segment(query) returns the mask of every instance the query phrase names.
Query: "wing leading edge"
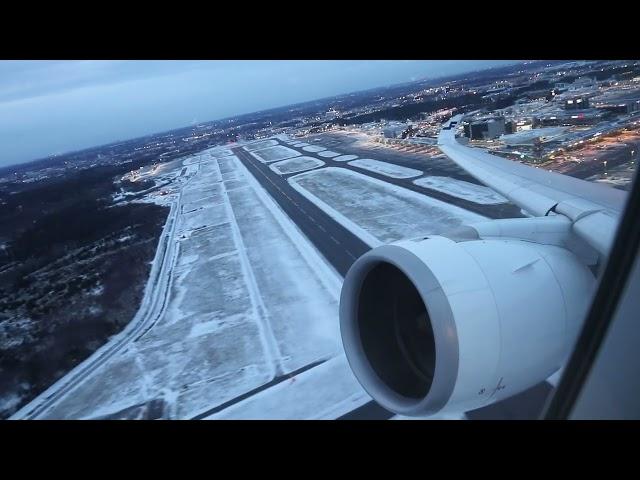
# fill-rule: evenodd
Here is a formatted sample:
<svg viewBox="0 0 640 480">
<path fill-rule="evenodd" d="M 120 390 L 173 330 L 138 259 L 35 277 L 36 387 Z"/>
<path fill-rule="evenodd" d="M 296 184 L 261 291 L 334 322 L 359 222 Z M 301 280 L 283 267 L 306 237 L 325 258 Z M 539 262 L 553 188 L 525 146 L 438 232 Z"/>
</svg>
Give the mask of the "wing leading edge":
<svg viewBox="0 0 640 480">
<path fill-rule="evenodd" d="M 447 122 L 437 138 L 440 150 L 470 174 L 534 216 L 544 216 L 553 211 L 569 218 L 573 223 L 574 232 L 586 241 L 600 253 L 606 255 L 614 238 L 619 216 L 624 206 L 627 194 L 623 191 L 560 174 L 528 166 L 493 155 L 479 148 L 467 147 L 458 143 L 455 137 L 455 127 L 463 115 L 457 115 Z"/>
</svg>

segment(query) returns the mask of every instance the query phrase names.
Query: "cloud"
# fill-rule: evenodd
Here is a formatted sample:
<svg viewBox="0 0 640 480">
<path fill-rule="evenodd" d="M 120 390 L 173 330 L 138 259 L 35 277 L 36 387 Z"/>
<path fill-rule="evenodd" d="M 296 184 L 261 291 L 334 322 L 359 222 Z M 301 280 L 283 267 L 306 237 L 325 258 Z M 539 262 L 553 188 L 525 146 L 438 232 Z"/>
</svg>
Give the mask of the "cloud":
<svg viewBox="0 0 640 480">
<path fill-rule="evenodd" d="M 90 86 L 121 83 L 140 79 L 179 74 L 199 68 L 207 64 L 202 62 L 184 61 L 125 61 L 84 60 L 80 61 L 6 61 L 0 62 L 0 103 L 48 95 Z"/>
<path fill-rule="evenodd" d="M 22 162 L 56 153 L 79 149 L 187 126 L 195 119 L 204 122 L 267 109 L 406 81 L 410 78 L 432 77 L 437 72 L 448 74 L 488 65 L 476 62 L 406 61 L 174 61 L 0 61 L 0 165 Z"/>
</svg>

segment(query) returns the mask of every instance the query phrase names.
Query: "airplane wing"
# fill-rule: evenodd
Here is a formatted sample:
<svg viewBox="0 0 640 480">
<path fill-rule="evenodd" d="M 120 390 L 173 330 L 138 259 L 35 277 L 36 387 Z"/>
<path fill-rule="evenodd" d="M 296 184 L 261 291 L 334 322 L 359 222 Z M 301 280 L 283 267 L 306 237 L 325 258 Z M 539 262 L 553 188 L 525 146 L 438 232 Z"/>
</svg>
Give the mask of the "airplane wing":
<svg viewBox="0 0 640 480">
<path fill-rule="evenodd" d="M 441 151 L 474 177 L 501 194 L 524 210 L 535 216 L 546 216 L 552 211 L 566 216 L 572 221 L 575 233 L 603 255 L 607 255 L 615 234 L 619 216 L 625 204 L 627 193 L 617 189 L 537 168 L 531 167 L 490 154 L 479 148 L 466 147 L 455 140 L 455 127 L 463 115 L 457 115 L 449 120 L 438 136 L 438 145 Z"/>
</svg>

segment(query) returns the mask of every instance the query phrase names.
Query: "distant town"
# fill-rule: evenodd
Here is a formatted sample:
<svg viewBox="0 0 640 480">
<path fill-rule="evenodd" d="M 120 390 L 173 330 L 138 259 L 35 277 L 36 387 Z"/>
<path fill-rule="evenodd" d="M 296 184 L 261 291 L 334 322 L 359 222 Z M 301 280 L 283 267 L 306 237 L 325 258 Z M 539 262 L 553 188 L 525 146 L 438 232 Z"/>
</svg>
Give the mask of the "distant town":
<svg viewBox="0 0 640 480">
<path fill-rule="evenodd" d="M 169 161 L 214 145 L 259 139 L 281 134 L 298 137 L 335 130 L 362 133 L 372 140 L 410 151 L 432 153 L 440 123 L 455 113 L 465 113 L 464 134 L 472 144 L 488 148 L 492 153 L 564 173 L 584 177 L 586 171 L 600 181 L 612 181 L 623 187 L 631 177 L 624 166 L 634 161 L 640 141 L 640 61 L 557 61 L 552 62 L 527 62 L 515 66 L 496 68 L 448 78 L 432 79 L 339 96 L 201 124 L 181 129 L 66 154 L 53 156 L 26 164 L 0 169 L 0 203 L 8 184 L 17 181 L 24 184 L 62 175 L 67 171 L 129 163 L 135 160 L 152 159 L 158 162 Z"/>
</svg>

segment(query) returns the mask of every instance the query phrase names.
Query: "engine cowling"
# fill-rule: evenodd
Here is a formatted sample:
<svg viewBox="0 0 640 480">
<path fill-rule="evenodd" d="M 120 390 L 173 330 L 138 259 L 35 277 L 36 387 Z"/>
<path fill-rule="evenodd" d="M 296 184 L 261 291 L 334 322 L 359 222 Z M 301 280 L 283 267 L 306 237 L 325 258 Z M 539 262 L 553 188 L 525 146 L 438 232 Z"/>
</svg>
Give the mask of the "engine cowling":
<svg viewBox="0 0 640 480">
<path fill-rule="evenodd" d="M 514 395 L 543 381 L 560 368 L 568 356 L 579 331 L 595 282 L 593 274 L 569 251 L 560 247 L 513 239 L 481 239 L 457 241 L 441 236 L 433 236 L 422 239 L 403 241 L 375 248 L 358 259 L 346 275 L 340 299 L 340 323 L 343 344 L 348 361 L 356 377 L 366 391 L 382 406 L 396 413 L 410 416 L 427 415 L 442 411 L 468 411 Z"/>
</svg>

